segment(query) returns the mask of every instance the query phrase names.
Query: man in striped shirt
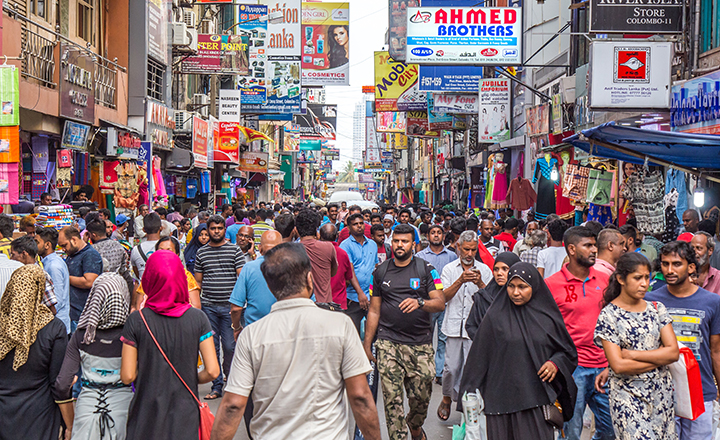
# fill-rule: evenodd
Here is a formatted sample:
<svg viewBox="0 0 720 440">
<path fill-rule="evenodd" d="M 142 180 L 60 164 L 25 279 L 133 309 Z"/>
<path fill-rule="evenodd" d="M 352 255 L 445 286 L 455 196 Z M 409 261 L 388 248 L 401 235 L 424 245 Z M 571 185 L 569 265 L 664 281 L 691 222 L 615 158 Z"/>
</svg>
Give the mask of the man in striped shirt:
<svg viewBox="0 0 720 440">
<path fill-rule="evenodd" d="M 254 239 L 255 243 L 256 251 L 259 251 L 260 244 L 263 233 L 269 230 L 273 230 L 273 227 L 268 223 L 266 221 L 268 217 L 268 212 L 264 209 L 258 209 L 256 212 L 256 223 L 252 225 L 254 232 Z"/>
<path fill-rule="evenodd" d="M 201 288 L 201 305 L 209 320 L 214 333 L 215 346 L 218 359 L 220 359 L 220 345 L 222 345 L 223 357 L 223 372 L 227 378 L 232 362 L 235 344 L 230 313 L 231 307 L 229 300 L 239 274 L 245 262 L 244 254 L 239 247 L 225 240 L 225 220 L 222 216 L 214 215 L 207 220 L 210 241 L 197 251 L 194 269 L 194 275 L 198 284 Z M 213 381 L 211 393 L 205 396 L 206 400 L 213 400 L 222 396 L 223 388 L 223 374 Z"/>
</svg>

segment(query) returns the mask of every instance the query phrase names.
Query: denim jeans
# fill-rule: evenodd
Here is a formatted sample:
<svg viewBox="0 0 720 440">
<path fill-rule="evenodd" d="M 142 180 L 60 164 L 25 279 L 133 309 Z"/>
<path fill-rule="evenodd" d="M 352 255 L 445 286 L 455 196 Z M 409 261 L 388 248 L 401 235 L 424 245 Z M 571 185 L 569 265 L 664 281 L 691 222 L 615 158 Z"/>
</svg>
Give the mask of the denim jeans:
<svg viewBox="0 0 720 440">
<path fill-rule="evenodd" d="M 229 305 L 212 305 L 202 304 L 202 310 L 207 316 L 214 334 L 214 341 L 217 358 L 220 362 L 220 348 L 222 344 L 222 369 L 221 373 L 212 383 L 212 391 L 222 393 L 224 381 L 223 374 L 227 379 L 232 363 L 235 346 L 235 342 L 232 328 L 232 324 Z"/>
<path fill-rule="evenodd" d="M 596 376 L 604 370 L 604 368 L 591 368 L 578 366 L 572 375 L 578 389 L 576 404 L 574 410 L 573 418 L 564 424 L 565 439 L 572 440 L 580 440 L 583 427 L 583 415 L 587 404 L 595 416 L 595 424 L 596 430 L 592 440 L 611 440 L 615 439 L 614 430 L 612 424 L 607 393 L 608 387 L 605 387 L 606 394 L 599 393 L 595 390 L 594 381 Z"/>
<path fill-rule="evenodd" d="M 441 330 L 442 325 L 444 317 L 444 311 L 432 314 L 433 325 L 437 324 L 437 329 L 438 339 L 436 351 L 435 355 L 435 359 L 436 377 L 442 377 L 443 373 L 444 365 L 445 361 L 446 343 L 447 337 Z"/>
</svg>

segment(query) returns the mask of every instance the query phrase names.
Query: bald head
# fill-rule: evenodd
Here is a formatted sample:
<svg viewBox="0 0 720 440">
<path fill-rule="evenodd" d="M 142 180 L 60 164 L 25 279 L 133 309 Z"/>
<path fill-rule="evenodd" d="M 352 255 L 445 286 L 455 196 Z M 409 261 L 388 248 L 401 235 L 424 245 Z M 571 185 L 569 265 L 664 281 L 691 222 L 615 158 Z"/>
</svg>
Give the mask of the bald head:
<svg viewBox="0 0 720 440">
<path fill-rule="evenodd" d="M 247 226 L 243 226 L 237 231 L 241 234 L 246 235 L 253 235 L 254 233 L 253 227 L 245 225 Z"/>
<path fill-rule="evenodd" d="M 268 251 L 274 247 L 282 243 L 282 235 L 278 231 L 272 230 L 268 230 L 262 234 L 261 238 L 260 247 L 260 253 L 264 255 Z"/>
<path fill-rule="evenodd" d="M 332 242 L 337 240 L 337 228 L 331 223 L 326 223 L 319 229 L 320 237 L 321 241 L 327 241 Z"/>
</svg>

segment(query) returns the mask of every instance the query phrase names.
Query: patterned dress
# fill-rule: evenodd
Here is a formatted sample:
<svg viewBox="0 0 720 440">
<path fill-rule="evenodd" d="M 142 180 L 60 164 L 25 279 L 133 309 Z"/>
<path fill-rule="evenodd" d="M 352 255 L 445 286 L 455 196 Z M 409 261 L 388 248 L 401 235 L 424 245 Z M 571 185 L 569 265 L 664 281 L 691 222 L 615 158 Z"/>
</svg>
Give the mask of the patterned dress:
<svg viewBox="0 0 720 440">
<path fill-rule="evenodd" d="M 667 366 L 637 375 L 626 375 L 616 374 L 610 368 L 609 383 L 610 391 L 609 396 L 610 408 L 614 429 L 618 440 L 652 439 L 657 440 L 677 440 L 675 425 L 672 377 Z M 648 303 L 645 311 L 639 313 L 627 311 L 613 304 L 608 305 L 602 309 L 597 322 L 594 338 L 595 344 L 602 347 L 602 339 L 616 344 L 621 348 L 640 351 L 654 350 L 661 346 L 660 331 L 666 325 L 673 322 L 663 303 Z"/>
</svg>

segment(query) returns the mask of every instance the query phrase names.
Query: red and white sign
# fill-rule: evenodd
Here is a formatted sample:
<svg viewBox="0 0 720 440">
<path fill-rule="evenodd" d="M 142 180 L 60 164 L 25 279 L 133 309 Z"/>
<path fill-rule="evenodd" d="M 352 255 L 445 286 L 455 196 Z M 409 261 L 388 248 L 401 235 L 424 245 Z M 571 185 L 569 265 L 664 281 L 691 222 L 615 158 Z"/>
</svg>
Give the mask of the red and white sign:
<svg viewBox="0 0 720 440">
<path fill-rule="evenodd" d="M 213 153 L 214 161 L 217 162 L 239 164 L 239 153 L 240 137 L 244 138 L 239 129 L 240 124 L 236 122 L 221 122 L 218 123 L 217 137 L 218 139 Z"/>
<path fill-rule="evenodd" d="M 208 121 L 202 119 L 194 115 L 193 119 L 192 148 L 195 168 L 208 168 L 208 160 L 207 156 L 209 139 L 210 135 L 209 130 L 209 125 Z"/>
</svg>

